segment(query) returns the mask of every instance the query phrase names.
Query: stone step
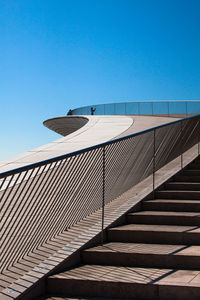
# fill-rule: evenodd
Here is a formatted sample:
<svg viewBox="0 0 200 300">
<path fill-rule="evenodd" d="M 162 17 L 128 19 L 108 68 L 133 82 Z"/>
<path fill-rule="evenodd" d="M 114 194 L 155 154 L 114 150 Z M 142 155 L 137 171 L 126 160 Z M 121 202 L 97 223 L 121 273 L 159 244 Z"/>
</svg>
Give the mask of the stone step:
<svg viewBox="0 0 200 300">
<path fill-rule="evenodd" d="M 172 199 L 174 200 L 166 199 L 155 199 L 157 200 L 153 200 L 143 201 L 142 206 L 142 207 L 144 210 L 159 211 L 163 211 L 190 212 L 200 212 L 200 201 L 198 200 L 183 200 L 177 199 L 179 200 Z"/>
<path fill-rule="evenodd" d="M 174 225 L 184 225 L 199 226 L 200 224 L 200 216 L 199 212 L 183 212 L 163 211 L 138 211 L 140 212 L 136 212 L 128 214 L 126 219 L 129 224 L 133 223 L 140 224 L 147 224 Z"/>
<path fill-rule="evenodd" d="M 196 176 L 182 175 L 177 175 L 174 177 L 174 181 L 181 182 L 199 182 L 200 184 L 200 176 Z"/>
<path fill-rule="evenodd" d="M 156 198 L 165 199 L 191 199 L 200 200 L 200 191 L 176 190 L 159 190 L 155 192 L 155 196 Z"/>
<path fill-rule="evenodd" d="M 167 300 L 171 299 L 182 300 L 199 300 L 200 290 L 200 271 L 190 270 L 179 270 L 171 268 L 166 269 L 154 268 L 125 267 L 119 266 L 83 265 L 74 269 L 55 275 L 51 276 L 47 279 L 47 283 L 46 287 L 47 293 L 58 293 L 70 297 L 76 296 L 87 297 L 115 297 L 124 299 L 157 300 Z"/>
<path fill-rule="evenodd" d="M 175 245 L 157 244 L 133 243 L 128 243 L 112 242 L 104 245 L 91 248 L 83 251 L 82 254 L 82 262 L 85 264 L 91 264 L 121 266 L 137 266 L 144 267 L 165 268 L 188 269 L 195 269 L 200 268 L 200 246 Z"/>
<path fill-rule="evenodd" d="M 165 188 L 168 190 L 182 190 L 186 191 L 184 190 L 195 191 L 200 191 L 200 182 L 180 182 L 174 181 L 176 182 L 170 182 L 165 184 Z"/>
<path fill-rule="evenodd" d="M 112 228 L 108 229 L 108 242 L 125 242 L 146 243 L 150 243 L 171 244 L 200 245 L 200 228 L 197 226 L 187 226 L 165 225 L 159 225 L 143 224 L 129 224 L 125 225 Z"/>
</svg>

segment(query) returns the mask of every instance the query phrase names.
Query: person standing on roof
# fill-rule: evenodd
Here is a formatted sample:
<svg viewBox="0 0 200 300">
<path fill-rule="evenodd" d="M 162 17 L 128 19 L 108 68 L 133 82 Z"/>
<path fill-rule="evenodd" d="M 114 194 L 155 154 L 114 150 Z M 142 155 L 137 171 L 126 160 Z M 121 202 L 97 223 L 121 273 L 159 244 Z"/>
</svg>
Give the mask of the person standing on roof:
<svg viewBox="0 0 200 300">
<path fill-rule="evenodd" d="M 96 110 L 96 108 L 91 107 L 91 115 L 94 115 L 94 113 Z"/>
<path fill-rule="evenodd" d="M 70 109 L 67 114 L 68 115 L 72 115 L 72 110 Z"/>
</svg>

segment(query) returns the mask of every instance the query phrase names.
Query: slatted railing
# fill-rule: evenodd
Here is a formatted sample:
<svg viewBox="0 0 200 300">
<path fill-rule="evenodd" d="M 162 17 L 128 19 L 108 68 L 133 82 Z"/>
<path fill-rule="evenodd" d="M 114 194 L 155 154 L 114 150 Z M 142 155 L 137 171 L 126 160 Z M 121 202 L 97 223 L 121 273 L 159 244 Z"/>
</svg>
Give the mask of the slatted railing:
<svg viewBox="0 0 200 300">
<path fill-rule="evenodd" d="M 87 216 L 102 208 L 102 230 L 104 219 L 104 206 L 128 190 L 136 184 L 155 172 L 167 163 L 180 156 L 181 166 L 183 162 L 183 153 L 199 142 L 200 136 L 200 116 L 198 115 L 153 128 L 145 131 L 65 155 L 6 172 L 0 174 L 0 193 L 1 235 L 0 268 L 1 272 L 41 245 L 72 226 Z M 153 176 L 153 187 L 155 177 Z"/>
</svg>

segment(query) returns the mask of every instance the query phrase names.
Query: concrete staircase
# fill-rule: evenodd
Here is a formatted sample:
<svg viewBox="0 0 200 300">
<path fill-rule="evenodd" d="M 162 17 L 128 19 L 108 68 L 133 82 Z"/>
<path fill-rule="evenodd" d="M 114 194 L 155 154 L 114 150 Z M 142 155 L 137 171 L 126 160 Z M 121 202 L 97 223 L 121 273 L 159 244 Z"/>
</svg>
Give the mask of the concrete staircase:
<svg viewBox="0 0 200 300">
<path fill-rule="evenodd" d="M 200 181 L 200 159 L 198 158 L 185 169 L 174 177 L 162 189 L 155 191 L 155 199 L 142 201 L 142 211 L 129 213 L 126 217 L 126 224 L 107 230 L 107 243 L 82 251 L 82 265 L 52 276 L 47 279 L 46 287 L 48 296 L 44 299 L 68 299 L 72 297 L 76 299 L 95 299 L 99 297 L 103 299 L 113 298 L 118 299 L 130 299 L 159 300 L 195 300 L 200 299 Z"/>
</svg>

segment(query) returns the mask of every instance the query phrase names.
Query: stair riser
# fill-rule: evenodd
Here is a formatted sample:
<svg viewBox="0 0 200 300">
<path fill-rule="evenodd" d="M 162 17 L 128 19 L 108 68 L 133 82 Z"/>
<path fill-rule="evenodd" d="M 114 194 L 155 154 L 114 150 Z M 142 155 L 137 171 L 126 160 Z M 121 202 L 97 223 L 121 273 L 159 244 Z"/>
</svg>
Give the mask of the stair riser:
<svg viewBox="0 0 200 300">
<path fill-rule="evenodd" d="M 189 170 L 185 170 L 180 174 L 184 176 L 186 175 L 189 176 L 200 176 L 200 170 L 196 170 L 188 169 Z"/>
<path fill-rule="evenodd" d="M 60 295 L 64 295 L 66 297 L 80 296 L 81 297 L 113 297 L 120 298 L 124 299 L 129 298 L 133 300 L 185 300 L 199 300 L 200 291 L 200 287 L 195 287 L 185 286 L 184 284 L 170 285 L 169 283 L 165 285 L 164 283 L 152 284 L 131 283 L 125 282 L 110 282 L 94 281 L 90 282 L 83 280 L 76 280 L 48 279 L 47 284 L 47 293 L 56 293 Z"/>
<path fill-rule="evenodd" d="M 129 253 L 109 252 L 111 253 L 99 252 L 89 252 L 85 251 L 82 255 L 82 260 L 84 264 L 89 264 L 108 265 L 121 266 L 135 266 L 140 267 L 161 268 L 194 269 L 200 268 L 200 256 L 192 256 L 170 255 L 148 254 Z"/>
<path fill-rule="evenodd" d="M 151 215 L 153 216 L 141 215 L 137 215 L 133 216 L 127 216 L 127 223 L 132 224 L 149 224 L 168 225 L 183 225 L 200 226 L 200 218 L 196 217 L 187 217 L 180 216 L 182 217 L 176 216 L 157 216 Z"/>
<path fill-rule="evenodd" d="M 155 194 L 156 198 L 159 199 L 172 199 L 191 200 L 200 200 L 200 191 L 189 191 L 183 190 L 185 191 L 156 191 Z"/>
<path fill-rule="evenodd" d="M 150 202 L 146 201 L 142 203 L 144 211 L 145 210 L 160 211 L 165 211 L 188 212 L 200 212 L 200 202 L 199 204 L 187 203 L 162 203 Z"/>
<path fill-rule="evenodd" d="M 148 231 L 144 231 L 146 230 L 141 231 L 121 230 L 109 230 L 108 233 L 108 241 L 111 242 L 126 242 L 147 243 L 151 243 L 170 244 L 199 245 L 200 245 L 200 233 L 184 232 L 170 232 Z"/>
<path fill-rule="evenodd" d="M 200 191 L 200 184 L 198 184 L 198 183 L 194 185 L 194 184 L 177 183 L 167 183 L 165 186 L 167 190 L 182 190 L 186 191 L 184 190 L 191 191 Z"/>
<path fill-rule="evenodd" d="M 186 285 L 177 284 L 176 286 L 172 286 L 168 284 L 165 285 L 164 283 L 159 285 L 159 300 L 199 300 L 200 290 L 200 288 L 198 287 L 190 287 Z"/>
<path fill-rule="evenodd" d="M 174 181 L 181 182 L 200 182 L 200 176 L 180 176 L 182 175 L 178 176 L 178 174 L 174 179 Z"/>
<path fill-rule="evenodd" d="M 142 300 L 158 300 L 158 286 L 154 285 L 149 285 L 137 283 L 122 282 L 115 282 L 96 280 L 91 281 L 85 280 L 67 279 L 49 278 L 47 281 L 47 293 L 52 293 L 61 295 L 65 295 L 67 297 L 79 296 L 84 297 L 107 297 L 128 298 Z M 120 276 L 118 280 L 120 281 Z"/>
<path fill-rule="evenodd" d="M 188 166 L 188 169 L 195 170 L 200 170 L 200 164 L 192 164 Z"/>
</svg>

